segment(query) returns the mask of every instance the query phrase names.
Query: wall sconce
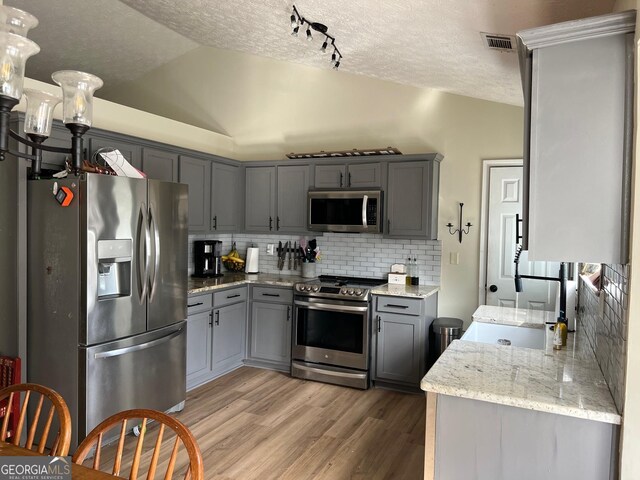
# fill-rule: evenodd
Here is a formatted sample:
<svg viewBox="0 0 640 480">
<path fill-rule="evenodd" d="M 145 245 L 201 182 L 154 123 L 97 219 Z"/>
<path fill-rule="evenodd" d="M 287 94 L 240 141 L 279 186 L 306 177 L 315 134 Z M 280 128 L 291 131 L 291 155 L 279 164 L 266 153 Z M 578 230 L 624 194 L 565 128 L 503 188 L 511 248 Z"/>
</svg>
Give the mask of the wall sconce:
<svg viewBox="0 0 640 480">
<path fill-rule="evenodd" d="M 9 128 L 10 113 L 22 98 L 26 60 L 40 51 L 39 45 L 26 38 L 28 31 L 38 25 L 38 20 L 32 15 L 16 8 L 2 5 L 0 9 L 0 162 L 7 152 L 18 157 L 32 160 L 31 178 L 39 178 L 43 150 L 60 153 L 69 153 L 72 157 L 74 170 L 77 175 L 80 171 L 83 152 L 83 142 L 82 137 L 90 127 L 92 122 L 92 104 L 94 91 L 104 85 L 101 79 L 88 73 L 67 70 L 55 72 L 51 77 L 62 89 L 62 98 L 40 91 L 28 89 L 24 92 L 27 102 L 24 131 L 28 139 L 23 138 Z M 63 122 L 72 134 L 71 148 L 50 147 L 42 144 L 50 135 L 54 108 L 61 100 L 63 104 Z M 31 148 L 31 154 L 23 153 L 9 149 L 9 136 Z"/>
<path fill-rule="evenodd" d="M 331 58 L 331 64 L 336 71 L 339 68 L 342 57 L 342 55 L 335 44 L 335 38 L 331 35 L 327 33 L 328 29 L 326 25 L 316 22 L 311 22 L 299 14 L 299 13 L 295 5 L 293 5 L 293 10 L 290 19 L 292 31 L 291 35 L 297 37 L 301 26 L 304 28 L 305 23 L 307 24 L 306 33 L 306 38 L 309 42 L 313 40 L 312 29 L 324 36 L 324 41 L 320 49 L 321 54 L 326 54 L 328 48 L 332 48 L 333 52 Z"/>
<path fill-rule="evenodd" d="M 447 226 L 451 235 L 458 234 L 459 243 L 462 243 L 463 234 L 468 234 L 472 225 L 469 221 L 465 224 L 466 229 L 462 227 L 462 217 L 463 203 L 459 203 L 460 209 L 459 219 L 459 223 L 458 228 L 452 229 L 454 226 L 451 222 L 446 225 Z"/>
</svg>

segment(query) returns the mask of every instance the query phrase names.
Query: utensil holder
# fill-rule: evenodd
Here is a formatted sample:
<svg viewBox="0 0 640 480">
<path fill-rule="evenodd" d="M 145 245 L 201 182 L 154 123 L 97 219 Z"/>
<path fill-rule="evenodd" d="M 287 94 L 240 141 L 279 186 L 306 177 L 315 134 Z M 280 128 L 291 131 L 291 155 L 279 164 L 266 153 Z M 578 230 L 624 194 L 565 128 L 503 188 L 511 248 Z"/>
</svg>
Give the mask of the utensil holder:
<svg viewBox="0 0 640 480">
<path fill-rule="evenodd" d="M 302 265 L 302 277 L 305 278 L 314 278 L 317 276 L 316 273 L 316 263 L 314 262 L 303 262 Z"/>
</svg>

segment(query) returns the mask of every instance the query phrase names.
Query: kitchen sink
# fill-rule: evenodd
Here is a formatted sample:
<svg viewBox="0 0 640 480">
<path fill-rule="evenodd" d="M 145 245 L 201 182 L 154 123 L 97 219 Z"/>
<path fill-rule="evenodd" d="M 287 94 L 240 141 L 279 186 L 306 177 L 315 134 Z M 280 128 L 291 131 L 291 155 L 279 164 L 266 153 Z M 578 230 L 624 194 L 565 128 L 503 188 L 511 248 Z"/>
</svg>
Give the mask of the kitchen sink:
<svg viewBox="0 0 640 480">
<path fill-rule="evenodd" d="M 537 328 L 521 327 L 509 325 L 504 325 L 474 321 L 461 338 L 461 340 L 500 345 L 508 345 L 512 346 L 544 350 L 545 346 L 546 332 L 544 328 Z"/>
</svg>

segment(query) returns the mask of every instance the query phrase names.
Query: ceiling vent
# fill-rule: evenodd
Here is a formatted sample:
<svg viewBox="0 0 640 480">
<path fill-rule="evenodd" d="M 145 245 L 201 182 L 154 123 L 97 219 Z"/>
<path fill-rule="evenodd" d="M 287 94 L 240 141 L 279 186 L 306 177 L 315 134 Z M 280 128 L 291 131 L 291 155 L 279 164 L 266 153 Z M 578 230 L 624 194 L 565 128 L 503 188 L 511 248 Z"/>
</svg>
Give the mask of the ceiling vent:
<svg viewBox="0 0 640 480">
<path fill-rule="evenodd" d="M 515 36 L 496 34 L 481 32 L 481 36 L 486 47 L 492 50 L 497 50 L 503 52 L 516 52 L 516 43 Z"/>
</svg>

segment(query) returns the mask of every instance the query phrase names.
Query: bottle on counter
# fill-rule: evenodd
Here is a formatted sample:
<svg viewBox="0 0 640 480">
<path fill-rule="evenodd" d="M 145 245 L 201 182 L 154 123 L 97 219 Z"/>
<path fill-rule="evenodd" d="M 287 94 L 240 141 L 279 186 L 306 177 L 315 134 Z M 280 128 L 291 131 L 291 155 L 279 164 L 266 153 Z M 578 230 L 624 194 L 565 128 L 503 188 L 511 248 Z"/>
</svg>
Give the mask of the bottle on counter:
<svg viewBox="0 0 640 480">
<path fill-rule="evenodd" d="M 559 350 L 567 344 L 567 325 L 563 319 L 558 318 L 556 323 L 554 326 L 553 349 Z"/>
<path fill-rule="evenodd" d="M 406 275 L 406 279 L 405 283 L 407 286 L 411 285 L 411 281 L 413 268 L 410 257 L 408 257 L 405 266 Z"/>
<path fill-rule="evenodd" d="M 420 285 L 419 284 L 419 268 L 417 263 L 417 259 L 414 257 L 412 265 L 411 284 L 411 285 L 416 286 Z"/>
</svg>

